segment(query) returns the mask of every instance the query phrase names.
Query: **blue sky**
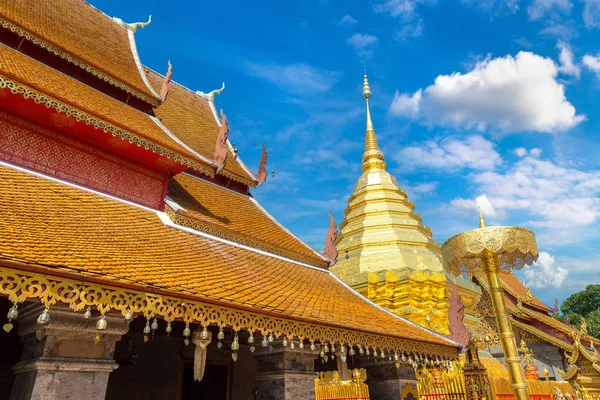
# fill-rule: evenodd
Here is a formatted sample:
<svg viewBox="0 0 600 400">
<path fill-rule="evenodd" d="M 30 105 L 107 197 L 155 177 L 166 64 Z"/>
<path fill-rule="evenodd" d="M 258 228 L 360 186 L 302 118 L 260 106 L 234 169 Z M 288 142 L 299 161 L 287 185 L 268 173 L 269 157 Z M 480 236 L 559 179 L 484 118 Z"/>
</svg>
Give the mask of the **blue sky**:
<svg viewBox="0 0 600 400">
<path fill-rule="evenodd" d="M 590 283 L 599 283 L 600 189 L 600 118 L 596 105 L 600 97 L 600 0 L 378 0 L 372 1 L 308 0 L 292 2 L 201 1 L 91 0 L 94 6 L 127 22 L 145 21 L 152 13 L 153 24 L 135 34 L 142 63 L 164 74 L 168 59 L 173 63 L 173 79 L 195 90 L 207 92 L 226 82 L 226 90 L 216 99 L 227 115 L 231 127 L 230 138 L 237 146 L 243 160 L 256 171 L 263 141 L 269 150 L 269 167 L 276 175 L 252 193 L 281 222 L 311 245 L 321 249 L 328 223 L 327 208 L 341 222 L 348 197 L 359 174 L 364 137 L 364 102 L 361 97 L 362 74 L 366 63 L 372 90 L 372 112 L 376 131 L 389 167 L 439 241 L 477 225 L 476 205 L 481 206 L 489 224 L 518 225 L 535 231 L 542 256 L 536 266 L 520 273 L 542 300 L 552 305 L 554 296 L 561 300 Z"/>
</svg>

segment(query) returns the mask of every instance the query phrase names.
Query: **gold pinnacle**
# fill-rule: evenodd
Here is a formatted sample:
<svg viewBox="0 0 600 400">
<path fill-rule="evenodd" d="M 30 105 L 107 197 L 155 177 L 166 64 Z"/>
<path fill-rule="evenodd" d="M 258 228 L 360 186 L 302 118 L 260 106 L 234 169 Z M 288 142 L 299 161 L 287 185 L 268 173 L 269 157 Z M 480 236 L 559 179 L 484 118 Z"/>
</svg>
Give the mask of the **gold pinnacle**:
<svg viewBox="0 0 600 400">
<path fill-rule="evenodd" d="M 479 211 L 479 219 L 480 221 L 479 228 L 485 228 L 486 226 L 486 224 L 484 220 L 482 212 L 480 207 L 478 207 Z"/>
<path fill-rule="evenodd" d="M 373 168 L 385 169 L 385 163 L 383 154 L 379 148 L 376 137 L 371 117 L 369 101 L 372 95 L 365 67 L 365 73 L 364 77 L 362 95 L 366 102 L 366 130 L 365 151 L 363 155 L 363 171 Z"/>
</svg>

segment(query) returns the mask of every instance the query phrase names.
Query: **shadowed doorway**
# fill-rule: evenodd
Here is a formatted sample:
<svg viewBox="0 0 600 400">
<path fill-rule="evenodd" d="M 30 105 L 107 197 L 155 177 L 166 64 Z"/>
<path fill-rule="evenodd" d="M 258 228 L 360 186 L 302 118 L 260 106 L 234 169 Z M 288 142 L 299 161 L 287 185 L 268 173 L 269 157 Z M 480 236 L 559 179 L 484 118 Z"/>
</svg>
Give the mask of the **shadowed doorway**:
<svg viewBox="0 0 600 400">
<path fill-rule="evenodd" d="M 193 362 L 184 361 L 183 371 L 181 400 L 230 400 L 230 383 L 231 367 L 230 363 L 216 362 L 208 360 L 206 365 L 204 377 L 201 382 L 194 381 L 193 376 Z"/>
</svg>

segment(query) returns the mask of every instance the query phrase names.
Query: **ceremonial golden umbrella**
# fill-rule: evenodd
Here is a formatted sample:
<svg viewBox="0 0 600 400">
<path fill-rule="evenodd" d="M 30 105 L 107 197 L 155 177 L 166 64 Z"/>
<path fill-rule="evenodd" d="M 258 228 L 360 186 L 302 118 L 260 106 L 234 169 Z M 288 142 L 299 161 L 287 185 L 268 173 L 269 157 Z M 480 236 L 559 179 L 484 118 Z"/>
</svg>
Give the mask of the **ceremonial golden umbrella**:
<svg viewBox="0 0 600 400">
<path fill-rule="evenodd" d="M 480 227 L 457 235 L 447 240 L 442 247 L 445 267 L 448 271 L 456 275 L 462 275 L 485 276 L 489 284 L 490 294 L 500 334 L 502 346 L 509 372 L 513 389 L 517 400 L 529 400 L 528 390 L 521 364 L 509 315 L 506 309 L 499 273 L 511 273 L 515 268 L 520 269 L 526 265 L 530 265 L 538 258 L 538 251 L 534 233 L 524 228 L 501 226 L 487 227 L 480 212 Z"/>
</svg>

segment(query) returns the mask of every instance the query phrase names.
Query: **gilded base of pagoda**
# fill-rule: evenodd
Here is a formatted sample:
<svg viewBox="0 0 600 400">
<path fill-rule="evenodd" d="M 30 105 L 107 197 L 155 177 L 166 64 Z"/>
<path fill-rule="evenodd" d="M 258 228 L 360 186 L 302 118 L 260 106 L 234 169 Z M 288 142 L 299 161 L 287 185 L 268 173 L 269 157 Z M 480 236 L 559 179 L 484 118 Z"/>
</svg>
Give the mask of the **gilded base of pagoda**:
<svg viewBox="0 0 600 400">
<path fill-rule="evenodd" d="M 456 278 L 448 275 L 444 272 L 435 272 L 424 270 L 414 270 L 409 268 L 397 271 L 366 272 L 366 283 L 354 286 L 355 290 L 380 306 L 413 322 L 441 333 L 448 334 L 450 301 L 452 290 L 452 282 L 456 283 L 461 300 L 465 306 L 465 317 L 463 322 L 473 330 L 478 321 L 470 311 L 478 301 L 481 293 L 478 287 L 474 284 L 461 278 Z"/>
</svg>

